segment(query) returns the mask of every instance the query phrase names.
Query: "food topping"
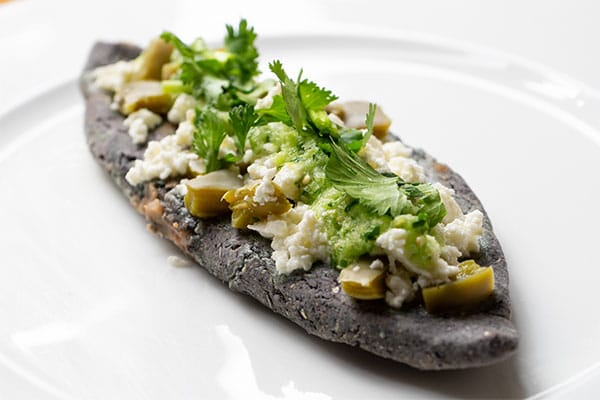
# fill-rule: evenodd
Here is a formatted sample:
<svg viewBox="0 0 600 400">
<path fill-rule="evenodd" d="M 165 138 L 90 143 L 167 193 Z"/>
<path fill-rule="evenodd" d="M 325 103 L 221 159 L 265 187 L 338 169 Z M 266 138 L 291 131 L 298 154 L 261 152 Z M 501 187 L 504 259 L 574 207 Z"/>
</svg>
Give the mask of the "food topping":
<svg viewBox="0 0 600 400">
<path fill-rule="evenodd" d="M 449 244 L 456 247 L 461 253 L 461 255 L 466 256 L 479 251 L 479 243 L 478 239 L 483 231 L 482 225 L 483 221 L 483 214 L 478 210 L 474 210 L 467 214 L 457 218 L 448 223 L 443 229 L 444 240 Z"/>
<path fill-rule="evenodd" d="M 92 72 L 97 86 L 102 89 L 113 92 L 119 92 L 125 83 L 130 81 L 133 77 L 135 75 L 136 67 L 134 63 L 130 61 L 118 61 L 118 62 L 97 68 Z"/>
<path fill-rule="evenodd" d="M 145 108 L 160 114 L 165 114 L 171 107 L 173 101 L 171 96 L 163 92 L 161 82 L 145 80 L 143 81 L 134 81 L 123 84 L 117 95 L 122 99 L 120 109 L 123 113 L 127 115 L 137 110 Z"/>
<path fill-rule="evenodd" d="M 162 121 L 162 117 L 158 114 L 154 113 L 147 109 L 143 108 L 130 114 L 124 121 L 124 125 L 129 128 L 128 132 L 131 137 L 133 142 L 137 144 L 146 143 L 148 132 L 158 126 Z"/>
<path fill-rule="evenodd" d="M 278 185 L 267 179 L 258 183 L 250 184 L 236 190 L 231 190 L 225 193 L 224 200 L 228 203 L 232 213 L 232 225 L 237 228 L 246 228 L 251 224 L 261 221 L 271 215 L 280 215 L 286 212 L 291 208 L 291 204 L 281 190 Z"/>
<path fill-rule="evenodd" d="M 143 52 L 138 59 L 135 73 L 132 79 L 139 80 L 162 80 L 162 71 L 163 65 L 170 61 L 171 55 L 173 51 L 173 46 L 158 38 L 152 40 L 148 46 Z"/>
<path fill-rule="evenodd" d="M 386 289 L 385 282 L 386 273 L 383 263 L 378 259 L 373 261 L 367 260 L 359 260 L 351 264 L 347 267 L 341 270 L 338 280 L 340 283 L 343 291 L 350 296 L 358 299 L 369 300 L 384 298 Z"/>
<path fill-rule="evenodd" d="M 236 190 L 241 187 L 242 181 L 235 172 L 228 170 L 219 170 L 200 175 L 185 182 L 187 189 L 184 199 L 186 207 L 193 216 L 200 217 L 210 217 L 228 213 L 228 203 L 222 198 L 227 192 Z"/>
<path fill-rule="evenodd" d="M 483 214 L 477 209 L 465 214 L 454 197 L 453 189 L 429 180 L 424 168 L 413 155 L 413 150 L 401 142 L 386 139 L 391 120 L 376 105 L 360 102 L 339 102 L 332 92 L 303 77 L 302 70 L 294 80 L 278 60 L 269 63 L 269 68 L 277 80 L 259 78 L 255 32 L 243 19 L 236 28 L 228 26 L 223 48 L 211 49 L 199 38 L 188 45 L 171 33 L 165 32 L 135 60 L 98 68 L 94 74 L 98 86 L 113 93 L 134 143 L 143 143 L 150 131 L 164 118 L 178 126 L 174 134 L 148 143 L 143 159 L 134 162 L 125 179 L 133 186 L 156 179 L 176 181 L 175 192 L 182 196 L 189 212 L 200 219 L 231 213 L 231 223 L 235 228 L 252 230 L 271 240 L 276 270 L 281 274 L 310 270 L 317 263 L 326 263 L 339 270 L 339 281 L 344 294 L 360 300 L 384 299 L 389 306 L 398 308 L 421 299 L 430 312 L 446 311 L 481 302 L 493 289 L 493 270 L 479 266 L 471 259 L 479 250 L 479 238 L 483 232 Z"/>
<path fill-rule="evenodd" d="M 192 96 L 186 93 L 181 93 L 176 98 L 172 107 L 169 111 L 167 115 L 169 122 L 176 124 L 178 124 L 186 120 L 187 113 L 191 110 L 194 110 L 197 104 L 197 100 Z"/>
<path fill-rule="evenodd" d="M 205 166 L 206 162 L 190 149 L 192 143 L 194 127 L 190 121 L 184 121 L 178 127 L 174 135 L 167 136 L 159 141 L 150 141 L 145 151 L 143 160 L 136 160 L 126 175 L 126 179 L 130 184 L 134 185 L 155 179 L 166 179 L 172 177 L 184 177 L 193 172 L 204 173 L 206 170 Z"/>
<path fill-rule="evenodd" d="M 274 251 L 272 257 L 275 262 L 277 271 L 281 273 L 288 273 L 298 270 L 309 271 L 316 261 L 329 261 L 328 235 L 322 230 L 322 226 L 315 212 L 306 205 L 300 204 L 292 208 L 286 213 L 279 215 L 270 215 L 264 220 L 248 226 L 249 229 L 256 231 L 264 237 L 272 239 L 272 247 Z"/>
<path fill-rule="evenodd" d="M 369 111 L 369 103 L 362 101 L 349 101 L 342 104 L 336 103 L 329 105 L 327 109 L 339 117 L 347 127 L 357 129 L 362 129 L 366 128 L 364 116 Z M 373 124 L 373 132 L 376 137 L 380 139 L 385 139 L 392 121 L 384 114 L 381 108 L 378 108 L 375 114 Z"/>
<path fill-rule="evenodd" d="M 458 264 L 459 272 L 454 281 L 437 286 L 428 287 L 423 289 L 422 293 L 426 309 L 431 312 L 452 311 L 470 306 L 476 305 L 487 298 L 493 292 L 494 286 L 494 277 L 492 267 L 481 267 L 471 259 Z"/>
</svg>

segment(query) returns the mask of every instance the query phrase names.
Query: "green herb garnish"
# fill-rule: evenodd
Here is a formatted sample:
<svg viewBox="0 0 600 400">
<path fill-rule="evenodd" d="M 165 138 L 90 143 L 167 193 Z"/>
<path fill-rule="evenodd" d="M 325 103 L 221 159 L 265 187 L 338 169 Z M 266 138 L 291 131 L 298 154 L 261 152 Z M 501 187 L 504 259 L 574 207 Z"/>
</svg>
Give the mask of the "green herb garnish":
<svg viewBox="0 0 600 400">
<path fill-rule="evenodd" d="M 212 50 L 207 48 L 202 41 L 196 41 L 193 45 L 188 45 L 171 32 L 163 32 L 160 37 L 165 41 L 173 45 L 181 57 L 179 79 L 195 97 L 204 97 L 207 101 L 220 109 L 228 109 L 233 106 L 244 102 L 244 95 L 255 89 L 254 76 L 258 75 L 258 52 L 254 44 L 256 37 L 253 27 L 248 27 L 247 21 L 242 18 L 236 31 L 232 26 L 227 25 L 227 33 L 224 41 L 225 45 L 225 50 Z"/>
<path fill-rule="evenodd" d="M 206 161 L 206 173 L 218 170 L 224 167 L 225 161 L 219 158 L 219 148 L 224 139 L 227 134 L 227 122 L 215 111 L 207 108 L 203 110 L 196 110 L 195 125 L 195 129 L 193 133 L 193 140 L 192 147 L 195 153 Z"/>
<path fill-rule="evenodd" d="M 171 32 L 163 32 L 160 37 L 166 42 L 172 44 L 181 56 L 180 72 L 178 77 L 183 84 L 187 86 L 194 96 L 198 97 L 204 94 L 204 89 L 203 84 L 205 76 L 213 76 L 217 77 L 221 75 L 222 66 L 219 61 L 210 56 L 210 51 L 204 48 L 197 49 L 187 45 L 181 39 Z"/>
<path fill-rule="evenodd" d="M 245 151 L 245 145 L 247 136 L 250 129 L 256 124 L 258 117 L 254 111 L 254 107 L 247 104 L 233 107 L 229 113 L 230 122 L 233 134 L 233 136 L 240 160 Z"/>
<path fill-rule="evenodd" d="M 302 70 L 298 78 L 299 84 L 299 92 L 304 108 L 308 111 L 319 111 L 324 110 L 325 107 L 332 102 L 339 98 L 326 88 L 319 87 L 316 83 L 305 79 L 300 81 L 302 72 Z"/>
<path fill-rule="evenodd" d="M 292 126 L 299 132 L 304 132 L 308 130 L 321 135 L 324 133 L 335 133 L 335 128 L 329 120 L 325 111 L 326 106 L 338 98 L 331 91 L 320 87 L 315 83 L 306 79 L 302 80 L 302 72 L 301 70 L 296 81 L 293 80 L 288 76 L 279 60 L 275 60 L 269 66 L 271 70 L 279 79 L 281 84 L 283 105 L 289 117 L 289 121 L 285 121 L 282 117 L 281 122 L 291 122 Z M 280 96 L 275 96 L 271 114 L 273 116 L 281 114 L 282 101 L 274 102 Z"/>
<path fill-rule="evenodd" d="M 427 230 L 433 227 L 442 220 L 446 212 L 438 191 L 431 184 L 423 183 L 411 183 L 403 181 L 400 177 L 390 174 L 382 174 L 373 169 L 367 162 L 352 152 L 331 141 L 332 152 L 326 167 L 326 175 L 337 189 L 356 199 L 362 204 L 370 208 L 379 215 L 389 214 L 393 217 L 403 214 L 411 214 L 416 215 L 418 219 L 415 224 Z"/>
<path fill-rule="evenodd" d="M 280 79 L 283 100 L 286 111 L 293 125 L 299 133 L 303 131 L 307 121 L 306 111 L 302 103 L 298 90 L 298 84 L 288 76 L 279 60 L 276 60 L 269 64 L 270 70 Z"/>
<path fill-rule="evenodd" d="M 239 23 L 237 32 L 231 25 L 226 25 L 227 34 L 224 41 L 226 50 L 233 55 L 233 57 L 227 70 L 229 77 L 235 77 L 240 84 L 244 84 L 252 79 L 258 72 L 258 62 L 257 60 L 259 55 L 254 43 L 257 36 L 252 27 L 248 27 L 247 21 L 243 18 Z"/>
<path fill-rule="evenodd" d="M 278 95 L 273 98 L 273 102 L 271 107 L 264 109 L 260 109 L 256 110 L 258 114 L 264 122 L 281 122 L 289 126 L 293 126 L 292 121 L 286 109 L 286 104 L 284 101 L 282 96 Z"/>
</svg>

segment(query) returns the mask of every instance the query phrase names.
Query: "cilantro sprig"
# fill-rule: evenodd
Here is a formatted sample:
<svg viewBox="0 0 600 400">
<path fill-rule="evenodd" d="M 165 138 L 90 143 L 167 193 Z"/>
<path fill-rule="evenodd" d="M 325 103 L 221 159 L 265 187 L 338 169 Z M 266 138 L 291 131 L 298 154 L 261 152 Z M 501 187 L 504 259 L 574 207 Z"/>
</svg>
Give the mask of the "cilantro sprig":
<svg viewBox="0 0 600 400">
<path fill-rule="evenodd" d="M 231 163 L 238 162 L 243 157 L 247 135 L 250 130 L 256 123 L 258 118 L 252 106 L 246 104 L 234 107 L 226 114 L 210 108 L 200 109 L 196 109 L 196 116 L 194 122 L 195 128 L 193 134 L 192 150 L 200 157 L 206 161 L 206 173 L 224 168 Z M 228 136 L 232 137 L 235 144 L 237 154 L 226 154 L 219 158 L 220 148 L 224 140 Z"/>
<path fill-rule="evenodd" d="M 417 216 L 417 224 L 428 230 L 442 220 L 446 213 L 438 191 L 430 184 L 405 182 L 399 177 L 392 174 L 382 174 L 376 171 L 364 160 L 356 154 L 366 143 L 372 135 L 376 106 L 371 103 L 365 119 L 366 130 L 353 129 L 336 126 L 329 118 L 326 107 L 338 97 L 329 90 L 319 86 L 314 82 L 302 78 L 302 70 L 295 80 L 290 78 L 279 59 L 274 61 L 268 66 L 280 81 L 281 95 L 274 96 L 270 108 L 256 110 L 244 96 L 258 89 L 252 79 L 258 72 L 257 51 L 254 45 L 256 34 L 246 21 L 241 20 L 237 30 L 228 24 L 224 50 L 220 55 L 202 45 L 188 46 L 173 34 L 166 32 L 160 37 L 174 45 L 181 57 L 181 70 L 179 78 L 198 96 L 202 96 L 210 103 L 207 108 L 197 110 L 192 149 L 206 161 L 206 172 L 215 171 L 240 160 L 244 154 L 246 140 L 251 127 L 276 120 L 293 127 L 301 134 L 313 134 L 321 138 L 322 148 L 329 157 L 326 169 L 326 176 L 337 188 L 371 209 L 379 215 L 392 215 L 411 214 Z M 233 138 L 237 154 L 228 154 L 219 159 L 219 148 L 227 135 Z"/>
<path fill-rule="evenodd" d="M 283 102 L 278 104 L 279 108 L 282 104 L 295 129 L 299 132 L 303 132 L 305 127 L 307 124 L 307 114 L 305 108 L 302 103 L 299 92 L 299 84 L 288 76 L 279 60 L 274 60 L 269 66 L 270 70 L 275 74 L 280 81 L 282 94 Z M 298 80 L 299 82 L 302 73 L 301 71 Z"/>
<path fill-rule="evenodd" d="M 203 81 L 206 76 L 217 76 L 221 75 L 220 66 L 217 60 L 211 57 L 207 50 L 203 48 L 198 49 L 187 45 L 181 39 L 171 32 L 163 32 L 160 37 L 166 42 L 172 44 L 181 56 L 180 70 L 179 77 L 183 84 L 187 86 L 196 97 L 203 95 Z"/>
<path fill-rule="evenodd" d="M 366 130 L 336 127 L 329 118 L 326 108 L 330 103 L 339 98 L 329 90 L 319 86 L 315 83 L 306 79 L 302 79 L 302 69 L 296 80 L 291 79 L 285 71 L 282 64 L 279 60 L 275 60 L 268 66 L 280 81 L 282 94 L 274 97 L 271 107 L 258 111 L 261 116 L 293 126 L 298 132 L 310 132 L 322 137 L 329 137 L 344 144 L 346 148 L 357 153 L 365 144 L 372 134 L 376 108 L 376 104 L 370 104 L 365 120 Z"/>
<path fill-rule="evenodd" d="M 258 109 L 257 112 L 263 122 L 281 122 L 289 126 L 293 126 L 292 121 L 286 109 L 286 104 L 283 99 L 282 95 L 278 95 L 273 97 L 273 101 L 271 107 L 263 109 Z"/>
<path fill-rule="evenodd" d="M 229 113 L 230 122 L 232 133 L 236 146 L 237 151 L 239 156 L 236 161 L 242 157 L 245 151 L 245 145 L 247 136 L 250 130 L 258 121 L 258 117 L 252 106 L 247 104 L 234 107 Z"/>
<path fill-rule="evenodd" d="M 180 72 L 178 77 L 190 93 L 197 97 L 203 97 L 211 103 L 221 109 L 228 109 L 235 105 L 248 101 L 247 94 L 255 89 L 254 77 L 259 73 L 257 60 L 258 52 L 254 43 L 257 36 L 253 28 L 248 26 L 247 20 L 243 19 L 239 23 L 237 30 L 232 25 L 226 25 L 227 33 L 225 37 L 223 50 L 212 50 L 207 48 L 202 41 L 197 41 L 191 45 L 187 45 L 178 37 L 170 32 L 163 32 L 160 37 L 166 42 L 172 44 L 180 55 Z"/>
<path fill-rule="evenodd" d="M 243 19 L 239 23 L 237 31 L 230 25 L 226 25 L 227 34 L 224 41 L 225 49 L 230 53 L 234 55 L 228 70 L 229 75 L 236 77 L 239 82 L 243 84 L 251 80 L 254 76 L 258 74 L 258 62 L 257 60 L 259 55 L 254 43 L 257 37 L 253 27 L 248 27 L 247 20 Z"/>
<path fill-rule="evenodd" d="M 208 109 L 197 110 L 194 123 L 195 127 L 193 134 L 192 148 L 197 155 L 206 161 L 206 173 L 218 170 L 225 166 L 225 160 L 219 158 L 219 151 L 221 144 L 227 135 L 228 128 L 227 123 L 215 110 Z"/>
<path fill-rule="evenodd" d="M 339 98 L 329 90 L 320 87 L 315 83 L 306 79 L 302 79 L 302 72 L 301 70 L 296 80 L 291 79 L 285 71 L 282 64 L 278 59 L 269 64 L 269 68 L 278 78 L 280 82 L 282 93 L 279 101 L 276 99 L 280 96 L 275 96 L 272 107 L 263 113 L 274 116 L 281 115 L 284 110 L 289 117 L 288 121 L 299 132 L 307 132 L 307 131 L 321 135 L 325 133 L 337 135 L 337 131 L 331 121 L 327 118 L 327 114 L 325 110 L 326 106 Z M 286 122 L 282 117 L 281 122 Z"/>
<path fill-rule="evenodd" d="M 354 153 L 331 141 L 332 152 L 326 167 L 326 176 L 333 184 L 337 188 L 371 209 L 379 215 L 389 214 L 393 217 L 403 214 L 412 214 L 417 216 L 416 225 L 420 225 L 425 229 L 430 229 L 440 222 L 446 214 L 446 210 L 442 202 L 438 191 L 431 184 L 406 182 L 399 177 L 391 174 L 382 174 L 373 169 L 367 162 Z"/>
</svg>

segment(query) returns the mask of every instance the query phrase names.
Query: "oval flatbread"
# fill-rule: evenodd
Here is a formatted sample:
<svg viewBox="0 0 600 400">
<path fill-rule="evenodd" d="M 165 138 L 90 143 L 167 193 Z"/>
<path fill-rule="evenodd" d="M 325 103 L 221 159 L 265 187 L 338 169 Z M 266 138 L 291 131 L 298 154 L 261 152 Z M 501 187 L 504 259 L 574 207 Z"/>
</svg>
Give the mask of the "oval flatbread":
<svg viewBox="0 0 600 400">
<path fill-rule="evenodd" d="M 515 352 L 519 336 L 510 319 L 507 266 L 500 244 L 494 235 L 488 216 L 484 217 L 484 232 L 480 240 L 481 250 L 475 260 L 478 264 L 492 266 L 495 273 L 495 291 L 476 311 L 457 315 L 431 315 L 418 305 L 395 310 L 380 301 L 356 301 L 342 292 L 337 281 L 338 271 L 327 265 L 317 264 L 308 272 L 283 275 L 276 272 L 269 241 L 255 233 L 232 228 L 229 216 L 202 220 L 189 215 L 182 198 L 173 188 L 177 181 L 156 180 L 133 187 L 124 179 L 134 160 L 142 158 L 146 146 L 133 143 L 123 123 L 124 116 L 110 108 L 112 95 L 94 86 L 90 71 L 96 67 L 136 57 L 141 49 L 125 44 L 98 43 L 92 49 L 80 81 L 86 105 L 85 130 L 90 150 L 100 165 L 106 170 L 135 208 L 145 216 L 152 231 L 169 240 L 232 290 L 247 294 L 275 312 L 289 319 L 309 333 L 330 341 L 344 343 L 417 368 L 431 370 L 469 368 L 498 362 Z M 413 155 L 434 179 L 455 190 L 457 200 L 464 212 L 477 209 L 485 213 L 478 199 L 460 176 L 422 151 L 415 150 Z M 149 140 L 157 140 L 174 132 L 175 126 L 166 122 L 150 133 Z"/>
</svg>

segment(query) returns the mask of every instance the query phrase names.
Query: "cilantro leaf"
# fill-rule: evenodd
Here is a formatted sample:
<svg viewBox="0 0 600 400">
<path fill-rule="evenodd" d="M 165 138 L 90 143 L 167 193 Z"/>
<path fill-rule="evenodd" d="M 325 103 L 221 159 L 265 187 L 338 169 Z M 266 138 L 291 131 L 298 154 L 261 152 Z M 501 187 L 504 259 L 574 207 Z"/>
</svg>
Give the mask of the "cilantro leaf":
<svg viewBox="0 0 600 400">
<path fill-rule="evenodd" d="M 161 39 L 168 43 L 172 44 L 182 57 L 181 66 L 180 78 L 183 84 L 191 88 L 193 93 L 197 96 L 205 73 L 203 66 L 198 62 L 198 52 L 187 45 L 173 33 L 166 31 L 159 35 Z"/>
<path fill-rule="evenodd" d="M 330 136 L 337 137 L 337 129 L 329 119 L 325 110 L 326 105 L 338 98 L 330 91 L 320 87 L 315 83 L 306 79 L 302 80 L 302 70 L 295 82 L 288 76 L 279 60 L 275 60 L 269 66 L 272 72 L 279 78 L 282 90 L 282 97 L 285 108 L 291 122 L 291 126 L 295 127 L 298 132 L 311 131 L 321 136 Z M 280 109 L 277 109 L 275 114 L 279 116 Z M 279 120 L 286 123 L 284 117 Z"/>
<path fill-rule="evenodd" d="M 315 83 L 305 79 L 300 81 L 300 75 L 298 78 L 298 91 L 303 106 L 308 116 L 308 121 L 315 132 L 321 136 L 328 136 L 338 137 L 337 128 L 329 118 L 325 108 L 328 104 L 337 99 L 338 97 L 328 90 L 320 87 Z"/>
<path fill-rule="evenodd" d="M 254 42 L 257 36 L 253 27 L 249 27 L 246 20 L 242 19 L 239 23 L 237 32 L 231 25 L 226 25 L 227 33 L 224 41 L 226 50 L 234 55 L 228 71 L 228 75 L 237 77 L 241 83 L 249 82 L 258 72 L 258 52 L 254 44 Z"/>
<path fill-rule="evenodd" d="M 258 117 L 252 106 L 246 104 L 246 105 L 237 106 L 231 109 L 229 113 L 231 127 L 233 132 L 233 136 L 238 153 L 242 157 L 245 151 L 245 142 L 250 128 L 256 124 Z"/>
<path fill-rule="evenodd" d="M 171 32 L 165 30 L 160 36 L 161 39 L 166 42 L 172 44 L 181 55 L 182 57 L 187 58 L 192 58 L 194 54 L 194 50 L 183 42 L 181 39 Z"/>
<path fill-rule="evenodd" d="M 324 109 L 330 103 L 338 99 L 339 98 L 329 90 L 324 88 L 319 87 L 316 83 L 304 79 L 299 84 L 299 95 L 306 110 L 311 110 L 316 111 Z"/>
<path fill-rule="evenodd" d="M 192 148 L 197 155 L 206 161 L 206 173 L 221 169 L 224 165 L 224 161 L 218 158 L 220 146 L 227 134 L 227 122 L 217 114 L 217 112 L 207 108 L 202 111 L 198 109 L 196 110 L 195 127 L 193 134 Z"/>
<path fill-rule="evenodd" d="M 377 107 L 376 104 L 371 103 L 370 102 L 368 111 L 365 120 L 365 124 L 367 128 L 367 131 L 363 139 L 363 145 L 368 141 L 373 132 L 374 120 L 376 112 Z"/>
<path fill-rule="evenodd" d="M 166 42 L 172 44 L 181 56 L 179 78 L 181 81 L 195 97 L 205 96 L 211 102 L 215 101 L 225 88 L 229 87 L 230 83 L 223 74 L 224 66 L 220 61 L 211 56 L 210 52 L 206 48 L 197 49 L 191 46 L 186 45 L 183 41 L 171 32 L 163 32 L 160 37 Z M 218 94 L 215 94 L 215 82 L 219 82 Z"/>
<path fill-rule="evenodd" d="M 221 109 L 227 110 L 233 106 L 244 102 L 244 95 L 255 89 L 254 76 L 258 74 L 258 52 L 253 43 L 257 36 L 253 28 L 249 27 L 246 20 L 241 20 L 237 30 L 227 24 L 227 32 L 224 42 L 225 48 L 218 50 L 208 49 L 200 39 L 192 45 L 188 45 L 171 32 L 162 32 L 161 37 L 164 41 L 173 45 L 181 57 L 179 78 L 186 87 L 188 91 L 196 97 L 204 96 L 209 103 Z M 221 82 L 218 87 L 213 84 L 216 82 Z"/>
<path fill-rule="evenodd" d="M 332 152 L 326 167 L 326 175 L 336 188 L 346 193 L 363 204 L 371 208 L 380 216 L 390 212 L 397 215 L 407 202 L 406 196 L 398 190 L 397 182 L 399 178 L 385 176 L 377 172 L 361 158 L 352 152 L 345 150 L 333 141 L 331 141 Z"/>
<path fill-rule="evenodd" d="M 344 129 L 340 135 L 340 140 L 346 147 L 349 150 L 356 153 L 363 147 L 363 140 L 366 134 L 362 130 L 358 129 Z"/>
<path fill-rule="evenodd" d="M 262 109 L 255 110 L 264 122 L 282 122 L 287 125 L 291 127 L 292 122 L 287 112 L 286 108 L 286 104 L 283 99 L 282 95 L 277 95 L 273 97 L 273 102 L 270 108 Z"/>
<path fill-rule="evenodd" d="M 417 215 L 417 223 L 425 229 L 430 229 L 442 220 L 446 214 L 446 210 L 442 202 L 438 191 L 431 184 L 423 183 L 411 183 L 403 181 L 400 177 L 390 174 L 382 174 L 373 169 L 367 162 L 351 151 L 340 146 L 332 140 L 331 145 L 332 152 L 326 167 L 326 175 L 337 189 L 342 191 L 374 210 L 377 214 L 382 215 L 389 213 L 394 217 L 401 214 L 409 213 Z"/>
<path fill-rule="evenodd" d="M 307 115 L 298 92 L 298 84 L 291 79 L 288 76 L 279 60 L 276 60 L 269 64 L 270 70 L 279 78 L 282 90 L 282 97 L 284 101 L 286 111 L 289 116 L 292 123 L 298 132 L 302 132 L 306 123 Z"/>
</svg>

